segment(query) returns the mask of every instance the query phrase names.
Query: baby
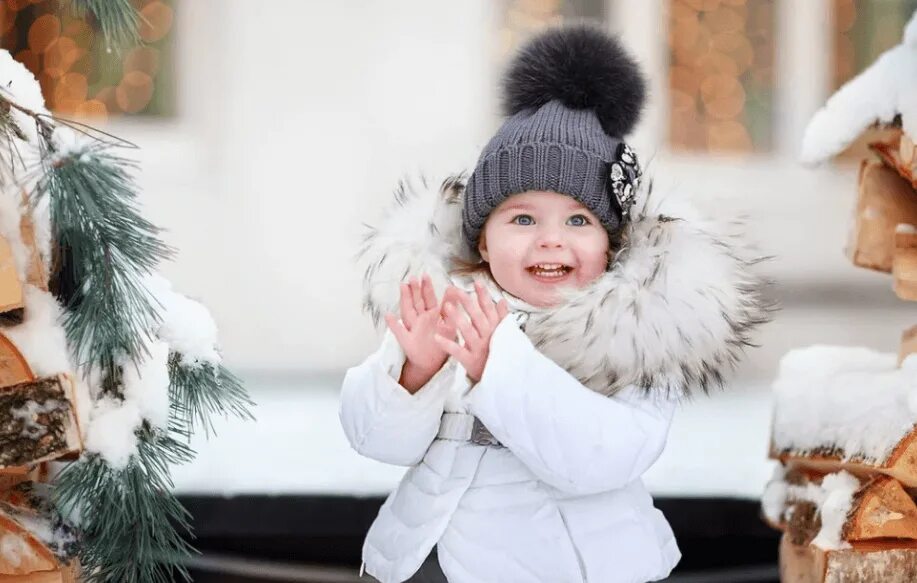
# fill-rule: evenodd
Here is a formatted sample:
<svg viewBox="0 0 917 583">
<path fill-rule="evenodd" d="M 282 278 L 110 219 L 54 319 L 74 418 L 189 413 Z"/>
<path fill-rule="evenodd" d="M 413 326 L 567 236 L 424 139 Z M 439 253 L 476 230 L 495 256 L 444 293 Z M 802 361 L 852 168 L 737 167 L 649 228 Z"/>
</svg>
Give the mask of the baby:
<svg viewBox="0 0 917 583">
<path fill-rule="evenodd" d="M 360 256 L 366 265 L 366 306 L 377 323 L 384 318 L 387 328 L 380 349 L 345 374 L 339 417 L 350 444 L 365 457 L 410 467 L 370 528 L 363 547 L 363 568 L 377 581 L 522 582 L 640 582 L 666 578 L 681 556 L 669 523 L 655 507 L 640 477 L 662 453 L 675 407 L 680 397 L 719 385 L 727 368 L 736 362 L 750 330 L 767 319 L 767 310 L 738 240 L 686 208 L 667 210 L 650 205 L 635 155 L 621 138 L 633 128 L 643 103 L 644 83 L 637 66 L 613 38 L 594 28 L 578 26 L 550 30 L 531 41 L 513 61 L 505 81 L 507 120 L 487 145 L 469 179 L 450 178 L 437 188 L 401 186 L 395 207 L 366 238 Z"/>
</svg>

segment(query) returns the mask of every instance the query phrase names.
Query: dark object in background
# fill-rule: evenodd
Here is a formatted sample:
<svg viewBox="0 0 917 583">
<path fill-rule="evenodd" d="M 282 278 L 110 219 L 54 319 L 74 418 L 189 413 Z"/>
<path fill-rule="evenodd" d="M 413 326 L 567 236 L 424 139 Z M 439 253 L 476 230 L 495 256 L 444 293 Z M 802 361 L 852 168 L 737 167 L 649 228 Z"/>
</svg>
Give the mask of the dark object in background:
<svg viewBox="0 0 917 583">
<path fill-rule="evenodd" d="M 259 496 L 232 497 L 188 496 L 179 498 L 193 516 L 195 544 L 205 559 L 209 556 L 250 560 L 251 574 L 220 572 L 219 562 L 196 568 L 192 562 L 191 571 L 195 582 L 248 583 L 275 581 L 357 581 L 363 538 L 383 502 L 382 497 L 318 496 Z M 760 519 L 759 501 L 722 498 L 655 498 L 654 502 L 670 522 L 684 556 L 668 581 L 675 583 L 778 583 L 777 569 L 779 533 L 768 528 Z M 281 565 L 268 576 L 266 564 Z M 324 567 L 334 567 L 310 578 L 309 572 L 321 572 Z M 291 565 L 303 565 L 297 570 Z"/>
</svg>

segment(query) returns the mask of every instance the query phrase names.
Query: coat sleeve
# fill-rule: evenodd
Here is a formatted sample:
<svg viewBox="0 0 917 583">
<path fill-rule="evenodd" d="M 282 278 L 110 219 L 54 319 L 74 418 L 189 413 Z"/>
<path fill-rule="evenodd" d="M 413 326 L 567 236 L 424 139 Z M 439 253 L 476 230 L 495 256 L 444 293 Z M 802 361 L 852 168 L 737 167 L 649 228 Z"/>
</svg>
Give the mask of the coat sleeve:
<svg viewBox="0 0 917 583">
<path fill-rule="evenodd" d="M 553 361 L 538 351 L 512 318 L 506 317 L 498 326 L 491 339 L 489 357 L 481 379 L 466 396 L 468 408 L 502 444 L 506 446 L 544 482 L 560 490 L 576 494 L 587 494 L 619 488 L 641 476 L 658 458 L 664 448 L 676 401 L 658 396 L 643 396 L 633 386 L 612 397 L 603 396 L 589 389 Z"/>
<path fill-rule="evenodd" d="M 361 455 L 390 464 L 408 466 L 419 463 L 437 434 L 454 365 L 451 359 L 421 388 L 412 395 L 398 382 L 406 357 L 391 331 L 386 330 L 381 346 L 360 364 L 347 370 L 342 385 L 339 410 L 339 417 L 345 434 L 352 447 Z"/>
</svg>

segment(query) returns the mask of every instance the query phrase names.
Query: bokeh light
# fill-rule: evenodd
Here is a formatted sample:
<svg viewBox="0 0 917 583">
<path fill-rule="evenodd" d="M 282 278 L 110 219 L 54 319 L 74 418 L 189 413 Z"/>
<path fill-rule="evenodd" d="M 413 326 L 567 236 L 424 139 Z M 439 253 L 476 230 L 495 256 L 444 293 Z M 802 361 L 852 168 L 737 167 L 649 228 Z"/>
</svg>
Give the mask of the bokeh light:
<svg viewBox="0 0 917 583">
<path fill-rule="evenodd" d="M 171 113 L 170 67 L 164 67 L 171 54 L 171 34 L 174 22 L 174 11 L 169 0 L 131 0 L 141 17 L 139 31 L 142 42 L 137 46 L 123 48 L 123 53 L 109 52 L 95 17 L 84 19 L 75 17 L 69 7 L 69 0 L 0 0 L 0 40 L 3 46 L 31 71 L 39 81 L 48 109 L 63 115 L 101 119 L 115 115 L 147 113 L 152 111 Z"/>
<path fill-rule="evenodd" d="M 173 15 L 171 7 L 160 1 L 156 0 L 148 3 L 141 10 L 140 35 L 143 41 L 149 43 L 161 40 L 170 30 L 172 25 Z"/>
<path fill-rule="evenodd" d="M 533 35 L 546 27 L 560 24 L 569 18 L 580 20 L 590 20 L 598 22 L 604 22 L 606 9 L 605 0 L 499 0 L 502 10 L 503 23 L 499 31 L 498 54 L 495 61 L 502 66 L 520 45 Z"/>
<path fill-rule="evenodd" d="M 775 25 L 775 9 L 773 0 L 671 0 L 668 5 L 670 67 L 669 72 L 670 106 L 669 142 L 673 149 L 742 152 L 770 149 L 772 139 L 772 125 L 773 60 Z"/>
<path fill-rule="evenodd" d="M 28 44 L 31 51 L 36 54 L 43 54 L 50 44 L 57 40 L 61 32 L 61 23 L 57 16 L 52 14 L 45 14 L 34 20 L 28 30 Z"/>
<path fill-rule="evenodd" d="M 131 71 L 123 77 L 121 82 L 115 90 L 115 99 L 120 109 L 125 112 L 132 113 L 136 113 L 146 107 L 152 97 L 153 91 L 153 80 L 148 74 L 138 71 Z"/>
</svg>

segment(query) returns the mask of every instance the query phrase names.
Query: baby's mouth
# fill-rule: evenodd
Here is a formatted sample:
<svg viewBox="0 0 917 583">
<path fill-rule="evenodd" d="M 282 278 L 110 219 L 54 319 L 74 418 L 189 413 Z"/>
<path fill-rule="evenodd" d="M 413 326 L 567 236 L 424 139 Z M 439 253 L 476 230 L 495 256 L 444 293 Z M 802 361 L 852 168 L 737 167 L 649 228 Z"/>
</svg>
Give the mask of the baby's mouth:
<svg viewBox="0 0 917 583">
<path fill-rule="evenodd" d="M 573 267 L 564 264 L 554 263 L 542 263 L 527 267 L 528 268 L 525 269 L 537 277 L 548 279 L 556 278 L 558 279 L 562 278 L 572 271 Z"/>
</svg>

